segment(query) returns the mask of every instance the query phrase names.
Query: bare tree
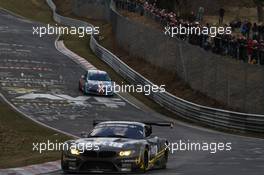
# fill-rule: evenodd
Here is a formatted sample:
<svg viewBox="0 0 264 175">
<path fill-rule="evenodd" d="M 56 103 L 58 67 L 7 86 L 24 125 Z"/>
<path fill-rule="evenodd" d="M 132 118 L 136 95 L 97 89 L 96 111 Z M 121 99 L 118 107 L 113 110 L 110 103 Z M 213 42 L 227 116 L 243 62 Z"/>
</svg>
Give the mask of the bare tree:
<svg viewBox="0 0 264 175">
<path fill-rule="evenodd" d="M 254 2 L 257 7 L 258 20 L 259 22 L 263 22 L 264 18 L 263 8 L 264 2 L 264 0 L 254 0 Z"/>
</svg>

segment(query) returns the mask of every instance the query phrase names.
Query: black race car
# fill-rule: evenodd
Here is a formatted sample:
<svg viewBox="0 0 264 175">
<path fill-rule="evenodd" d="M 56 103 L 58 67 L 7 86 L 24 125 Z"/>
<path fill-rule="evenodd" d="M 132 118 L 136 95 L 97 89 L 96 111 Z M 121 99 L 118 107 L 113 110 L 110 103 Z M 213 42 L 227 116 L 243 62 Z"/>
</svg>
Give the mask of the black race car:
<svg viewBox="0 0 264 175">
<path fill-rule="evenodd" d="M 167 163 L 169 151 L 166 148 L 167 140 L 156 136 L 152 136 L 152 125 L 161 126 L 168 126 L 173 127 L 172 123 L 156 122 L 140 122 L 118 121 L 94 121 L 94 129 L 88 134 L 83 134 L 84 138 L 68 141 L 64 143 L 64 149 L 62 153 L 61 162 L 62 170 L 66 173 L 74 172 L 79 173 L 108 173 L 119 172 L 123 173 L 128 172 L 146 172 L 147 170 L 156 168 L 165 169 Z"/>
</svg>

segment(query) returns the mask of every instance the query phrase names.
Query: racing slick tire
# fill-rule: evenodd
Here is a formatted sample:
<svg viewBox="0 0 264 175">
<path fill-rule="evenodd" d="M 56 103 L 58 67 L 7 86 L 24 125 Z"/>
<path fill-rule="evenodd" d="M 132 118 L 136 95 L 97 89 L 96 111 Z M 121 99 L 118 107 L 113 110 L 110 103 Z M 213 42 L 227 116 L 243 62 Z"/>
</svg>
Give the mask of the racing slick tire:
<svg viewBox="0 0 264 175">
<path fill-rule="evenodd" d="M 167 168 L 168 156 L 169 153 L 167 149 L 164 154 L 163 161 L 162 159 L 161 165 L 161 169 L 166 169 Z"/>
<path fill-rule="evenodd" d="M 61 167 L 63 174 L 68 174 L 70 172 L 66 171 L 65 163 L 64 165 L 63 161 L 63 152 L 61 155 Z"/>
<path fill-rule="evenodd" d="M 144 152 L 143 161 L 143 170 L 142 168 L 143 173 L 146 173 L 148 169 L 149 163 L 149 152 L 147 148 Z"/>
</svg>

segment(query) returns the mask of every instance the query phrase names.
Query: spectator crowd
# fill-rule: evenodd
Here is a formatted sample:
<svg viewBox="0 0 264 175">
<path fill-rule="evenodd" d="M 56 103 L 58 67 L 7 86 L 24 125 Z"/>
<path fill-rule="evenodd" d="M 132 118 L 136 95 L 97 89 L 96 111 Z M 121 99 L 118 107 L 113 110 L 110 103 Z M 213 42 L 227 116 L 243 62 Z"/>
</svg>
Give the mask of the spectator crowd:
<svg viewBox="0 0 264 175">
<path fill-rule="evenodd" d="M 230 56 L 235 59 L 250 63 L 251 64 L 259 64 L 264 65 L 264 25 L 255 23 L 253 24 L 247 20 L 243 21 L 237 20 L 230 22 L 230 24 L 223 24 L 224 21 L 225 9 L 221 8 L 219 10 L 219 25 L 227 27 L 228 26 L 232 27 L 233 35 L 227 34 L 219 35 L 219 34 L 215 37 L 208 35 L 198 35 L 194 34 L 190 35 L 178 35 L 177 37 L 182 40 L 188 41 L 190 44 L 197 45 L 205 49 L 214 53 L 219 54 L 225 56 Z M 154 1 L 150 2 L 146 0 L 115 0 L 116 6 L 119 9 L 127 10 L 131 12 L 139 13 L 141 16 L 145 16 L 150 18 L 160 23 L 162 27 L 169 26 L 173 27 L 181 25 L 188 27 L 201 27 L 201 28 L 205 26 L 209 28 L 211 24 L 203 24 L 203 17 L 205 11 L 203 7 L 199 7 L 196 14 L 192 12 L 186 17 L 182 18 L 179 13 L 175 12 L 171 12 L 165 9 L 159 9 Z"/>
</svg>

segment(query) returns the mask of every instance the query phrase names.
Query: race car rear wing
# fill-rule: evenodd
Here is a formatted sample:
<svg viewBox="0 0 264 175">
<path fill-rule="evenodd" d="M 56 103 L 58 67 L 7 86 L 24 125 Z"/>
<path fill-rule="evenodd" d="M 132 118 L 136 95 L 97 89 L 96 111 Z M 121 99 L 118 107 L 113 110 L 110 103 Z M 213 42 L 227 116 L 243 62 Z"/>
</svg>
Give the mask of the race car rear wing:
<svg viewBox="0 0 264 175">
<path fill-rule="evenodd" d="M 157 122 L 153 121 L 155 122 L 141 122 L 147 125 L 154 126 L 166 127 L 170 127 L 173 128 L 174 126 L 174 122 Z"/>
<path fill-rule="evenodd" d="M 170 122 L 158 121 L 119 121 L 122 122 L 135 122 L 142 123 L 146 125 L 153 126 L 168 127 L 173 128 L 174 126 L 174 122 Z M 93 122 L 93 126 L 94 126 L 102 122 L 106 122 L 111 120 L 94 120 Z"/>
</svg>

